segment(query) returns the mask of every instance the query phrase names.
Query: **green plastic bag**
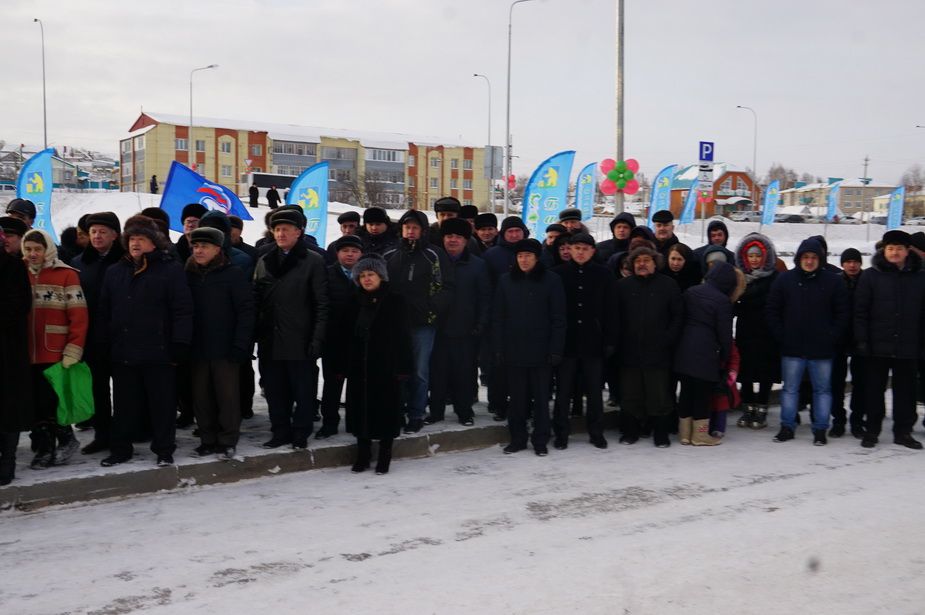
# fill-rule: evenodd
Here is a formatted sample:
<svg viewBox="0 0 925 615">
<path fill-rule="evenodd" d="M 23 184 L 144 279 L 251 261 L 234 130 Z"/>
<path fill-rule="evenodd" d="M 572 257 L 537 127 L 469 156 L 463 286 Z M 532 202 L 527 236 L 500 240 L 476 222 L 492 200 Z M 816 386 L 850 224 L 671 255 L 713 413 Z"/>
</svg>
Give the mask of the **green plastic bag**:
<svg viewBox="0 0 925 615">
<path fill-rule="evenodd" d="M 92 376 L 89 368 L 86 363 L 80 362 L 67 369 L 59 362 L 44 370 L 43 374 L 58 396 L 57 419 L 58 424 L 63 426 L 75 424 L 88 420 L 93 416 L 95 411 L 92 390 Z"/>
</svg>

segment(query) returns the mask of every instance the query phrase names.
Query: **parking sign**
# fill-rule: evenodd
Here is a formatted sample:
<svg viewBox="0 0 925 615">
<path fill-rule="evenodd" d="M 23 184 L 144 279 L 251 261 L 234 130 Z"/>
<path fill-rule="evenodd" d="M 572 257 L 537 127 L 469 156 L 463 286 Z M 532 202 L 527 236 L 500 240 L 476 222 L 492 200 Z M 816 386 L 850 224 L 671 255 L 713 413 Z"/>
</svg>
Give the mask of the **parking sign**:
<svg viewBox="0 0 925 615">
<path fill-rule="evenodd" d="M 709 142 L 701 141 L 699 144 L 699 160 L 701 163 L 706 162 L 713 162 L 714 158 L 714 142 Z"/>
</svg>

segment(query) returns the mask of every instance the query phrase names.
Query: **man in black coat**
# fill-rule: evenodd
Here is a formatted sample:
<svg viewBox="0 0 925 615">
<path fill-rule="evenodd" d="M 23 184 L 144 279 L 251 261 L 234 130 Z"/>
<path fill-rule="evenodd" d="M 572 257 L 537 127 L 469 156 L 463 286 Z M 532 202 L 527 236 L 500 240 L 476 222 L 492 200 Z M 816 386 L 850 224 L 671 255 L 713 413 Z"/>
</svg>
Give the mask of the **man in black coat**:
<svg viewBox="0 0 925 615">
<path fill-rule="evenodd" d="M 824 268 L 826 254 L 819 242 L 811 238 L 801 242 L 795 256 L 796 267 L 781 274 L 772 285 L 766 308 L 766 312 L 769 328 L 780 346 L 783 383 L 781 398 L 781 428 L 773 441 L 782 442 L 793 439 L 799 402 L 799 391 L 804 371 L 809 371 L 813 394 L 813 427 L 814 445 L 825 445 L 832 405 L 831 382 L 833 361 L 848 323 L 850 311 L 847 290 L 842 280 Z"/>
<path fill-rule="evenodd" d="M 707 227 L 707 232 L 708 244 L 700 247 L 693 251 L 694 259 L 696 263 L 702 263 L 704 259 L 704 252 L 713 245 L 721 248 L 726 257 L 725 261 L 731 264 L 735 264 L 735 256 L 733 252 L 726 247 L 729 239 L 729 231 L 724 221 L 715 219 L 710 221 Z M 706 273 L 706 267 L 703 272 Z"/>
<path fill-rule="evenodd" d="M 185 263 L 191 255 L 191 249 L 189 243 L 189 234 L 194 230 L 199 227 L 199 222 L 208 210 L 202 205 L 198 203 L 190 203 L 184 207 L 181 213 L 181 220 L 183 227 L 183 234 L 177 241 L 175 245 L 177 253 L 181 263 Z"/>
<path fill-rule="evenodd" d="M 276 209 L 281 201 L 281 198 L 275 186 L 271 186 L 270 190 L 268 190 L 266 196 L 268 203 L 270 209 Z"/>
<path fill-rule="evenodd" d="M 855 294 L 854 327 L 856 353 L 866 358 L 868 366 L 865 384 L 867 414 L 862 447 L 871 448 L 877 445 L 885 410 L 884 396 L 889 376 L 893 393 L 893 427 L 894 443 L 916 450 L 922 449 L 922 444 L 911 436 L 916 417 L 916 379 L 917 362 L 925 343 L 925 274 L 922 270 L 922 258 L 910 251 L 911 237 L 903 231 L 891 230 L 884 234 L 881 247 L 873 257 L 871 264 L 859 281 Z"/>
<path fill-rule="evenodd" d="M 329 313 L 326 272 L 323 258 L 307 248 L 303 238 L 306 217 L 300 212 L 289 208 L 281 208 L 269 218 L 275 245 L 258 261 L 254 279 L 258 313 L 256 331 L 262 378 L 270 415 L 272 438 L 262 445 L 266 448 L 276 448 L 288 444 L 297 449 L 307 448 L 307 441 L 313 430 L 313 419 L 317 381 L 313 376 L 317 359 L 321 356 Z"/>
<path fill-rule="evenodd" d="M 508 413 L 508 426 L 511 440 L 504 450 L 507 455 L 527 449 L 527 409 L 530 404 L 533 421 L 532 445 L 537 456 L 547 456 L 550 430 L 549 405 L 549 389 L 552 369 L 561 364 L 566 332 L 566 312 L 564 291 L 560 277 L 547 271 L 540 261 L 541 243 L 532 239 L 518 241 L 513 248 L 517 259 L 513 268 L 499 279 L 493 300 L 492 319 L 492 340 L 497 363 L 504 366 L 510 398 Z"/>
<path fill-rule="evenodd" d="M 27 225 L 21 219 L 11 216 L 2 216 L 0 219 L 0 229 L 4 234 L 5 239 L 3 247 L 6 253 L 18 259 L 22 260 L 21 244 L 22 238 L 28 229 Z"/>
<path fill-rule="evenodd" d="M 363 212 L 363 227 L 357 230 L 357 234 L 363 242 L 363 254 L 372 253 L 383 255 L 397 246 L 398 240 L 396 231 L 386 211 L 380 207 L 369 207 Z"/>
<path fill-rule="evenodd" d="M 254 317 L 253 291 L 245 272 L 231 262 L 223 249 L 226 240 L 222 231 L 212 227 L 203 227 L 193 231 L 190 236 L 193 253 L 186 265 L 187 276 L 192 295 L 194 308 L 190 366 L 193 403 L 201 443 L 193 454 L 200 457 L 215 454 L 226 461 L 234 458 L 240 433 L 241 413 L 240 387 L 241 363 L 251 363 Z"/>
<path fill-rule="evenodd" d="M 112 403 L 110 393 L 110 383 L 112 367 L 108 347 L 101 343 L 95 330 L 108 324 L 100 320 L 99 302 L 106 271 L 124 257 L 125 252 L 120 241 L 121 226 L 118 217 L 113 212 L 101 212 L 89 215 L 87 222 L 90 238 L 90 245 L 72 261 L 72 266 L 79 271 L 80 282 L 87 302 L 89 321 L 86 346 L 83 357 L 91 371 L 94 406 L 95 410 L 91 423 L 94 429 L 94 439 L 81 450 L 82 454 L 91 454 L 109 449 L 109 444 L 112 414 Z"/>
<path fill-rule="evenodd" d="M 392 290 L 405 298 L 409 312 L 409 320 L 412 330 L 412 344 L 414 372 L 407 383 L 406 407 L 408 418 L 404 433 L 417 433 L 423 426 L 426 413 L 431 357 L 438 322 L 447 312 L 453 300 L 454 284 L 454 270 L 442 248 L 430 245 L 427 236 L 427 220 L 423 213 L 415 210 L 407 210 L 399 222 L 402 237 L 398 246 L 384 255 L 387 265 Z"/>
<path fill-rule="evenodd" d="M 259 199 L 259 190 L 255 183 L 248 188 L 249 204 L 250 208 L 257 208 L 259 205 L 258 201 Z"/>
<path fill-rule="evenodd" d="M 338 216 L 337 221 L 339 225 L 341 233 L 341 237 L 353 236 L 357 236 L 361 220 L 360 214 L 355 211 L 349 211 L 343 213 Z M 336 264 L 337 260 L 337 251 L 334 246 L 334 241 L 326 248 L 326 262 L 330 265 Z"/>
<path fill-rule="evenodd" d="M 652 218 L 656 243 L 656 250 L 663 256 L 663 263 L 660 268 L 660 271 L 667 267 L 668 252 L 672 245 L 680 242 L 674 233 L 674 216 L 670 210 L 662 210 L 655 213 Z"/>
<path fill-rule="evenodd" d="M 353 267 L 362 257 L 362 241 L 355 235 L 344 235 L 331 244 L 338 261 L 326 268 L 328 287 L 329 315 L 328 331 L 322 356 L 323 385 L 321 403 L 322 425 L 316 435 L 316 439 L 325 439 L 338 433 L 340 421 L 339 406 L 345 378 L 345 368 L 338 363 L 339 353 L 351 344 L 351 332 L 344 330 L 343 321 L 356 293 L 356 286 L 352 278 Z"/>
<path fill-rule="evenodd" d="M 609 224 L 613 238 L 597 243 L 597 256 L 600 261 L 605 263 L 615 254 L 628 251 L 630 238 L 630 234 L 636 226 L 636 221 L 633 215 L 627 212 L 620 212 Z"/>
<path fill-rule="evenodd" d="M 848 248 L 841 254 L 840 261 L 843 270 L 839 275 L 844 282 L 848 291 L 849 303 L 849 323 L 833 365 L 832 388 L 833 399 L 832 412 L 833 423 L 828 435 L 832 437 L 844 436 L 846 424 L 849 424 L 852 435 L 860 440 L 863 436 L 864 428 L 864 411 L 865 401 L 864 384 L 866 368 L 865 359 L 854 352 L 855 346 L 853 331 L 854 305 L 854 295 L 862 273 L 862 256 L 856 248 Z M 852 388 L 850 406 L 850 418 L 844 406 L 847 375 L 849 371 L 849 357 Z"/>
<path fill-rule="evenodd" d="M 627 258 L 633 275 L 618 281 L 616 288 L 617 299 L 616 318 L 620 347 L 618 352 L 620 371 L 619 387 L 623 412 L 623 434 L 620 441 L 626 445 L 638 442 L 642 420 L 652 421 L 654 445 L 660 448 L 669 447 L 670 416 L 673 409 L 674 397 L 671 387 L 671 371 L 673 350 L 683 323 L 683 306 L 679 287 L 673 280 L 656 272 L 662 265 L 662 256 L 653 249 L 643 246 L 633 250 Z"/>
<path fill-rule="evenodd" d="M 446 314 L 439 322 L 431 360 L 430 399 L 430 414 L 424 419 L 427 425 L 444 420 L 447 400 L 451 401 L 459 422 L 467 426 L 474 425 L 473 394 L 477 380 L 477 354 L 480 337 L 488 328 L 490 305 L 490 284 L 486 265 L 483 260 L 469 253 L 467 246 L 471 235 L 471 225 L 461 218 L 444 220 L 440 226 L 444 249 L 454 270 L 455 286 L 454 299 Z"/>
<path fill-rule="evenodd" d="M 481 257 L 487 250 L 495 246 L 498 240 L 499 235 L 497 217 L 494 213 L 480 213 L 475 217 L 474 224 L 474 228 L 476 243 L 476 249 L 473 253 Z"/>
<path fill-rule="evenodd" d="M 113 402 L 114 411 L 110 441 L 110 456 L 101 462 L 104 467 L 126 462 L 133 457 L 133 440 L 147 414 L 152 430 L 151 450 L 157 455 L 157 466 L 172 466 L 175 447 L 176 365 L 187 360 L 192 336 L 192 301 L 183 268 L 167 251 L 169 243 L 152 219 L 139 215 L 126 220 L 122 241 L 128 255 L 107 269 L 99 299 L 99 322 L 108 325 L 97 329 L 100 342 L 106 344 L 112 362 Z"/>
<path fill-rule="evenodd" d="M 595 241 L 590 234 L 578 233 L 568 238 L 572 260 L 551 270 L 561 277 L 565 293 L 567 312 L 567 326 L 562 364 L 557 368 L 557 385 L 553 423 L 555 434 L 554 447 L 561 450 L 567 448 L 570 429 L 570 403 L 578 387 L 587 395 L 587 410 L 586 421 L 590 442 L 597 448 L 607 448 L 607 442 L 603 434 L 603 400 L 602 396 L 604 360 L 613 354 L 617 345 L 614 320 L 616 279 L 605 266 L 594 261 Z"/>
</svg>

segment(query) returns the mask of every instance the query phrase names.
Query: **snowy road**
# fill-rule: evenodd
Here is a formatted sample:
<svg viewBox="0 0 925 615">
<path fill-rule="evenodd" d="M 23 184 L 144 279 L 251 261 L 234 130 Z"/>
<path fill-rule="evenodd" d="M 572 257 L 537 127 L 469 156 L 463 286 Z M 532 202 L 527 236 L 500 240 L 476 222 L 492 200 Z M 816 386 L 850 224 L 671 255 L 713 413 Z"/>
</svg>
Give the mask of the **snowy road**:
<svg viewBox="0 0 925 615">
<path fill-rule="evenodd" d="M 648 444 L 597 451 L 575 435 L 569 450 L 538 459 L 529 451 L 506 457 L 497 449 L 394 462 L 390 476 L 352 475 L 347 469 L 325 470 L 114 502 L 0 515 L 0 607 L 4 613 L 451 613 L 925 613 L 925 490 L 921 489 L 925 456 L 887 443 L 867 452 L 851 437 L 817 449 L 803 429 L 793 443 L 772 444 L 770 431 L 732 430 L 726 444 L 711 450 L 677 446 L 658 451 Z"/>
</svg>

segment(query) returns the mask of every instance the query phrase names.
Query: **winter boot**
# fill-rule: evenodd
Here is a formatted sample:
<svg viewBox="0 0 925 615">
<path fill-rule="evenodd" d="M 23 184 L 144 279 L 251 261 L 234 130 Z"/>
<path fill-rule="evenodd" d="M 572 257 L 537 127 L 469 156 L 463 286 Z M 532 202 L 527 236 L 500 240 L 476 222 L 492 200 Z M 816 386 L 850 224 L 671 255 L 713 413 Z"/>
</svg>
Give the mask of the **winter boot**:
<svg viewBox="0 0 925 615">
<path fill-rule="evenodd" d="M 750 427 L 756 414 L 756 407 L 752 404 L 748 404 L 743 411 L 743 413 L 737 422 L 737 426 L 741 428 L 745 428 Z"/>
<path fill-rule="evenodd" d="M 72 428 L 69 426 L 57 426 L 57 437 L 59 444 L 56 453 L 55 465 L 66 465 L 76 452 L 77 453 L 80 447 L 80 443 L 76 438 Z"/>
<path fill-rule="evenodd" d="M 38 470 L 45 469 L 54 465 L 55 461 L 55 436 L 49 425 L 43 424 L 35 428 L 30 435 L 32 439 L 33 449 L 37 452 L 30 464 L 30 468 Z"/>
<path fill-rule="evenodd" d="M 352 472 L 357 473 L 363 472 L 369 468 L 371 457 L 371 440 L 367 439 L 357 438 L 357 455 L 356 460 L 352 467 Z"/>
<path fill-rule="evenodd" d="M 392 449 L 393 439 L 383 439 L 379 441 L 378 457 L 375 471 L 377 475 L 383 475 L 388 473 L 392 456 Z"/>
<path fill-rule="evenodd" d="M 19 438 L 19 432 L 0 432 L 0 486 L 8 485 L 15 478 L 15 459 Z"/>
<path fill-rule="evenodd" d="M 637 418 L 626 412 L 620 412 L 623 416 L 622 425 L 622 434 L 619 443 L 628 445 L 635 444 L 639 439 L 639 424 Z"/>
<path fill-rule="evenodd" d="M 693 425 L 693 421 L 692 417 L 679 418 L 679 425 L 678 432 L 680 444 L 685 445 L 690 445 L 691 441 Z"/>
<path fill-rule="evenodd" d="M 671 445 L 669 434 L 671 416 L 661 416 L 659 417 L 651 417 L 652 424 L 653 440 L 654 446 L 658 448 L 667 448 Z"/>
<path fill-rule="evenodd" d="M 753 429 L 762 429 L 767 427 L 767 423 L 768 405 L 766 404 L 756 405 L 750 426 Z"/>
<path fill-rule="evenodd" d="M 709 419 L 701 419 L 692 421 L 692 434 L 690 443 L 694 446 L 713 446 L 721 444 L 721 440 L 710 435 L 709 432 Z"/>
<path fill-rule="evenodd" d="M 794 431 L 789 427 L 785 426 L 781 426 L 780 430 L 776 436 L 774 436 L 773 441 L 776 442 L 785 442 L 794 439 Z"/>
<path fill-rule="evenodd" d="M 824 446 L 827 444 L 826 429 L 814 429 L 813 432 L 814 440 L 813 444 L 816 446 Z"/>
</svg>

